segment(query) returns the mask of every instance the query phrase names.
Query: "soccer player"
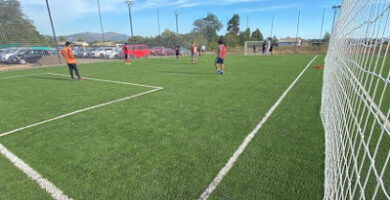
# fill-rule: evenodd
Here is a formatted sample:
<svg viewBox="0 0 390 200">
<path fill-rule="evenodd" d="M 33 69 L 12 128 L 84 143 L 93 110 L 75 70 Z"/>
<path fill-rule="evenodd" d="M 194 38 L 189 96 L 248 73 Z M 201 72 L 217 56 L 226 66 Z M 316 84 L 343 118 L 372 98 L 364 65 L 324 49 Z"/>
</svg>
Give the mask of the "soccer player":
<svg viewBox="0 0 390 200">
<path fill-rule="evenodd" d="M 274 43 L 272 43 L 269 50 L 271 56 L 272 55 L 274 55 L 272 53 L 274 45 Z"/>
<path fill-rule="evenodd" d="M 180 47 L 178 43 L 176 43 L 175 48 L 176 58 L 177 62 L 180 61 Z"/>
<path fill-rule="evenodd" d="M 271 45 L 271 41 L 269 40 L 268 39 L 267 46 L 267 51 L 266 56 L 269 56 L 270 52 Z"/>
<path fill-rule="evenodd" d="M 76 64 L 75 58 L 72 52 L 71 45 L 72 47 L 72 43 L 71 42 L 67 42 L 66 41 L 65 46 L 61 52 L 61 54 L 65 59 L 69 69 L 72 80 L 75 80 L 73 73 L 74 70 L 78 78 L 78 80 L 85 80 L 80 76 L 79 71 Z"/>
<path fill-rule="evenodd" d="M 262 56 L 265 56 L 265 52 L 266 46 L 265 41 L 262 46 Z"/>
<path fill-rule="evenodd" d="M 197 47 L 195 42 L 192 42 L 191 47 L 192 64 L 196 64 L 197 62 Z"/>
<path fill-rule="evenodd" d="M 215 66 L 217 70 L 217 74 L 222 75 L 223 75 L 224 71 L 223 73 L 224 67 L 224 60 L 226 52 L 225 45 L 224 45 L 222 40 L 219 40 L 218 42 L 219 46 L 217 52 L 217 56 L 215 62 Z M 219 64 L 221 67 L 221 69 L 219 69 Z"/>
<path fill-rule="evenodd" d="M 130 61 L 129 56 L 128 43 L 125 43 L 122 49 L 125 56 L 125 64 L 131 64 Z"/>
</svg>

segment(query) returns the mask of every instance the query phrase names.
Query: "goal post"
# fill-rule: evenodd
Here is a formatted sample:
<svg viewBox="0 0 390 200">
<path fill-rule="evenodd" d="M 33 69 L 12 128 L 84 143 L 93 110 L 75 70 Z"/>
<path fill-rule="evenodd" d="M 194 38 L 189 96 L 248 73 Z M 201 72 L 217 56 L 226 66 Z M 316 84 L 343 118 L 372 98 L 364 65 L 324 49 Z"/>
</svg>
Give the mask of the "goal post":
<svg viewBox="0 0 390 200">
<path fill-rule="evenodd" d="M 339 199 L 390 199 L 390 62 L 387 58 L 390 46 L 389 38 L 390 6 L 389 1 L 344 0 L 332 32 L 329 48 L 325 60 L 324 83 L 323 82 L 321 115 L 325 132 L 325 184 L 324 199 L 328 200 Z"/>
<path fill-rule="evenodd" d="M 245 41 L 244 46 L 244 54 L 245 56 L 254 55 L 261 55 L 262 46 L 264 42 L 265 41 Z"/>
</svg>

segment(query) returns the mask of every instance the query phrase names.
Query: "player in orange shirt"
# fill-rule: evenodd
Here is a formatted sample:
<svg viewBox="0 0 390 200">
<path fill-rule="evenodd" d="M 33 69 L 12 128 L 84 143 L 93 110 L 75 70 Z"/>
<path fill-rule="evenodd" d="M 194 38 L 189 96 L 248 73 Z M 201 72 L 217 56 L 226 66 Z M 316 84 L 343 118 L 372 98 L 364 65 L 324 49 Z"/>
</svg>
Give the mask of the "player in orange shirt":
<svg viewBox="0 0 390 200">
<path fill-rule="evenodd" d="M 67 42 L 66 41 L 65 46 L 61 52 L 61 55 L 65 58 L 66 62 L 68 65 L 70 73 L 72 80 L 75 80 L 73 73 L 74 70 L 78 78 L 78 80 L 85 80 L 80 76 L 79 71 L 76 64 L 75 58 L 72 52 L 71 45 L 72 47 L 72 43 L 71 42 Z"/>
</svg>

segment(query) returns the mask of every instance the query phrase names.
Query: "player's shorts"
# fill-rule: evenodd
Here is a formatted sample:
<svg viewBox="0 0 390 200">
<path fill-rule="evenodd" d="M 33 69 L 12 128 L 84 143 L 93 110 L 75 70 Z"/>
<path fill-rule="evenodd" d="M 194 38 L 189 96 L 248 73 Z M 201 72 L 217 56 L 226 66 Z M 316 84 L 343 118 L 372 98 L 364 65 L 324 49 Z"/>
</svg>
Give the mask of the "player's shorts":
<svg viewBox="0 0 390 200">
<path fill-rule="evenodd" d="M 264 54 L 265 53 L 265 49 L 262 49 L 262 53 Z"/>
<path fill-rule="evenodd" d="M 176 51 L 176 56 L 179 56 L 180 55 L 179 51 Z"/>
<path fill-rule="evenodd" d="M 125 54 L 125 59 L 128 59 L 128 54 Z"/>
<path fill-rule="evenodd" d="M 197 53 L 192 53 L 192 57 L 196 57 L 197 55 Z"/>
<path fill-rule="evenodd" d="M 217 57 L 215 61 L 215 64 L 224 64 L 224 59 L 223 59 L 219 57 Z"/>
</svg>

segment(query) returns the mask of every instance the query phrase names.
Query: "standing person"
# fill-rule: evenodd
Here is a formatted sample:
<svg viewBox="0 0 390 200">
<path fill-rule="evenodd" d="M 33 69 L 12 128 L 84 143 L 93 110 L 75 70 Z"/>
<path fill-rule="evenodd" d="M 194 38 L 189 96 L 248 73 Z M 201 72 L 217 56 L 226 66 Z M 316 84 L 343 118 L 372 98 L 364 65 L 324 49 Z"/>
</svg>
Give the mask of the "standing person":
<svg viewBox="0 0 390 200">
<path fill-rule="evenodd" d="M 269 50 L 270 54 L 271 56 L 272 54 L 274 43 L 272 43 Z"/>
<path fill-rule="evenodd" d="M 180 61 L 180 47 L 178 43 L 176 43 L 175 48 L 176 58 L 177 62 Z"/>
<path fill-rule="evenodd" d="M 218 42 L 219 46 L 217 52 L 217 56 L 215 62 L 215 66 L 217 70 L 217 74 L 222 75 L 223 75 L 224 71 L 224 60 L 226 52 L 226 50 L 225 45 L 224 45 L 222 40 L 220 39 Z M 219 64 L 221 68 L 220 70 L 219 68 Z"/>
<path fill-rule="evenodd" d="M 129 52 L 128 47 L 128 43 L 125 43 L 123 47 L 122 48 L 123 52 L 125 56 L 125 64 L 132 64 L 130 63 Z"/>
<path fill-rule="evenodd" d="M 201 53 L 201 45 L 199 45 L 197 50 L 199 54 L 199 56 L 203 55 Z"/>
<path fill-rule="evenodd" d="M 257 50 L 257 45 L 255 44 L 253 44 L 253 53 L 256 54 Z"/>
<path fill-rule="evenodd" d="M 202 45 L 201 48 L 202 53 L 204 56 L 206 49 L 205 45 Z"/>
<path fill-rule="evenodd" d="M 265 56 L 265 50 L 266 46 L 265 41 L 262 46 L 262 56 Z"/>
<path fill-rule="evenodd" d="M 66 41 L 65 46 L 61 52 L 61 54 L 65 59 L 69 69 L 70 75 L 72 80 L 75 80 L 73 72 L 74 70 L 78 78 L 78 80 L 85 80 L 80 76 L 79 71 L 76 64 L 75 58 L 72 52 L 71 45 L 72 47 L 72 43 L 71 42 L 67 42 Z"/>
<path fill-rule="evenodd" d="M 197 62 L 197 47 L 195 42 L 192 42 L 191 47 L 192 64 L 196 64 Z"/>
</svg>

